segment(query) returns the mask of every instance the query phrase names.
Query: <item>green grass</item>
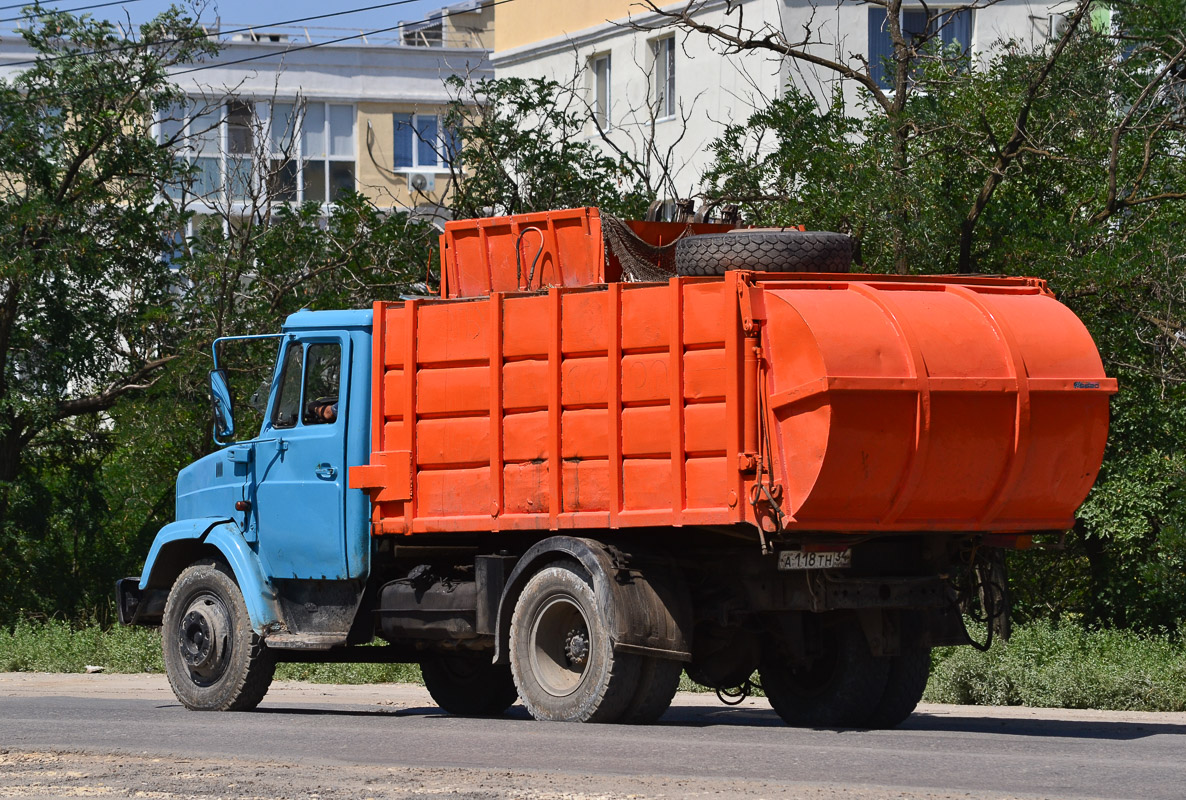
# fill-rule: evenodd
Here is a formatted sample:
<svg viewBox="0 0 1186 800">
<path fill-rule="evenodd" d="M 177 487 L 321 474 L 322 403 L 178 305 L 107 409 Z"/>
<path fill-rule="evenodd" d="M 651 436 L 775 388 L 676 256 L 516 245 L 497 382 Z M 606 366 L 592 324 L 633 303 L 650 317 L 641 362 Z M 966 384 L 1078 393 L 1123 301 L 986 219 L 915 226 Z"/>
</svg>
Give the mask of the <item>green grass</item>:
<svg viewBox="0 0 1186 800">
<path fill-rule="evenodd" d="M 1071 621 L 1057 626 L 1041 621 L 1018 627 L 1009 642 L 996 642 L 986 654 L 969 647 L 939 649 L 935 652 L 931 676 L 923 701 L 945 703 L 1157 711 L 1186 711 L 1186 637 L 1144 634 L 1117 630 L 1091 630 Z"/>
<path fill-rule="evenodd" d="M 286 663 L 278 666 L 275 679 L 306 681 L 314 683 L 353 684 L 384 683 L 388 682 L 411 683 L 422 683 L 418 664 L 310 664 Z"/>
<path fill-rule="evenodd" d="M 1090 630 L 1072 622 L 1056 626 L 1045 621 L 1018 627 L 1009 643 L 996 642 L 987 654 L 968 647 L 935 650 L 931 678 L 923 700 L 927 702 L 1186 712 L 1186 636 L 1150 635 L 1110 630 Z M 76 628 L 58 620 L 44 623 L 23 622 L 10 629 L 0 629 L 0 671 L 81 672 L 90 664 L 114 673 L 163 672 L 157 629 L 117 626 L 105 632 L 96 626 Z M 393 682 L 421 682 L 417 665 L 361 664 L 281 664 L 277 670 L 277 679 L 346 684 Z M 681 690 L 706 691 L 683 675 Z"/>
<path fill-rule="evenodd" d="M 117 626 L 105 631 L 96 626 L 77 628 L 60 621 L 53 620 L 43 623 L 21 622 L 11 629 L 0 629 L 0 672 L 46 672 L 81 673 L 88 665 L 101 666 L 109 673 L 163 672 L 159 629 L 141 627 Z M 354 684 L 390 682 L 421 682 L 418 665 L 398 664 L 292 664 L 278 665 L 275 677 L 280 680 L 300 680 L 318 683 Z"/>
<path fill-rule="evenodd" d="M 62 621 L 52 620 L 44 623 L 20 622 L 12 629 L 0 629 L 0 671 L 77 672 L 82 672 L 87 665 L 103 666 L 107 672 L 163 672 L 159 631 L 150 628 L 117 626 L 105 631 L 97 626 L 75 628 Z"/>
</svg>

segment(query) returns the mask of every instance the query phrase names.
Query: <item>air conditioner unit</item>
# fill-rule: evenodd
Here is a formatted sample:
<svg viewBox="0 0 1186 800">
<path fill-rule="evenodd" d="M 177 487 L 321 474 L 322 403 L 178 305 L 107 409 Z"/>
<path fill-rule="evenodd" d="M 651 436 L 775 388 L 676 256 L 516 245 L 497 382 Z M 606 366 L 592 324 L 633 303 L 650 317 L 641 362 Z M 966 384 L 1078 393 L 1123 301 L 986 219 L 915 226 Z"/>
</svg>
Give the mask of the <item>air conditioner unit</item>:
<svg viewBox="0 0 1186 800">
<path fill-rule="evenodd" d="M 1055 13 L 1049 15 L 1048 34 L 1050 41 L 1061 39 L 1066 33 L 1069 25 L 1069 20 L 1066 14 Z"/>
<path fill-rule="evenodd" d="M 407 177 L 409 189 L 416 192 L 431 192 L 435 190 L 435 174 L 428 172 L 410 172 Z"/>
</svg>

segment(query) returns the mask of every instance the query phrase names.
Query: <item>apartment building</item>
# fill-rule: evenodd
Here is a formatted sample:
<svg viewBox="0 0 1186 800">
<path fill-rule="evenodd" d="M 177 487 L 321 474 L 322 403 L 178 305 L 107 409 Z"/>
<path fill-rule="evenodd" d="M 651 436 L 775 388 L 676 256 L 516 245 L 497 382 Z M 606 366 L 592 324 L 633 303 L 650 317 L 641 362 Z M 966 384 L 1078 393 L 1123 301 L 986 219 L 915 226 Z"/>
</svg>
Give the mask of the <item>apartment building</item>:
<svg viewBox="0 0 1186 800">
<path fill-rule="evenodd" d="M 183 197 L 199 215 L 208 211 L 231 217 L 265 198 L 272 202 L 318 201 L 327 207 L 343 189 L 357 190 L 382 208 L 434 210 L 445 204 L 452 145 L 441 119 L 451 97 L 445 82 L 451 75 L 473 80 L 492 76 L 489 58 L 494 13 L 487 0 L 466 0 L 441 9 L 424 20 L 401 24 L 379 35 L 355 30 L 304 27 L 257 29 L 223 23 L 221 31 L 209 31 L 220 38 L 221 52 L 209 61 L 173 69 L 174 79 L 189 98 L 185 105 L 161 112 L 156 127 L 159 140 L 176 142 L 178 155 L 195 165 L 195 180 Z M 4 64 L 25 61 L 34 55 L 20 38 L 0 36 L 0 75 L 12 70 Z"/>
<path fill-rule="evenodd" d="M 671 151 L 676 183 L 682 195 L 696 192 L 701 174 L 712 158 L 707 146 L 729 123 L 740 122 L 792 84 L 820 98 L 829 98 L 840 81 L 834 72 L 758 50 L 731 55 L 705 35 L 674 30 L 636 0 L 516 0 L 494 8 L 494 49 L 492 60 L 496 77 L 551 77 L 565 84 L 575 79 L 596 119 L 587 132 L 592 139 L 606 133 L 618 146 L 639 152 L 651 142 L 659 152 Z M 737 25 L 740 19 L 750 31 L 781 31 L 789 41 L 810 40 L 809 50 L 826 58 L 860 67 L 862 57 L 876 63 L 890 51 L 885 8 L 856 0 L 708 0 L 694 4 L 696 21 L 709 25 Z M 998 41 L 1012 39 L 1032 46 L 1057 33 L 1061 12 L 1072 4 L 1036 0 L 1001 0 L 980 8 L 943 15 L 940 41 L 969 47 L 974 58 L 984 58 Z M 922 33 L 945 4 L 905 1 L 901 17 L 904 31 Z M 851 83 L 844 86 L 844 97 L 850 108 L 857 108 L 859 90 Z M 688 6 L 685 0 L 661 7 L 673 10 Z"/>
</svg>

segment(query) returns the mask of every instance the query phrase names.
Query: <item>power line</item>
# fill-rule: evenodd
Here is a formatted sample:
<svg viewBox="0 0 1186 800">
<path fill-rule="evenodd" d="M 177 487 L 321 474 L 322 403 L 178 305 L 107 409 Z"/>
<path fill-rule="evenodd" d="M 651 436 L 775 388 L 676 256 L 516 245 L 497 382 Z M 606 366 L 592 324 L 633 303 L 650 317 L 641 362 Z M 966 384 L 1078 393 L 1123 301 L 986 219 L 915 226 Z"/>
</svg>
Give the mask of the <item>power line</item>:
<svg viewBox="0 0 1186 800">
<path fill-rule="evenodd" d="M 7 22 L 21 21 L 35 17 L 58 13 L 70 13 L 117 5 L 124 5 L 141 0 L 113 0 L 113 1 L 66 9 L 48 9 L 36 4 L 36 11 L 19 17 L 0 19 L 0 23 Z M 0 10 L 6 10 L 17 7 L 35 5 L 28 3 L 0 7 Z"/>
<path fill-rule="evenodd" d="M 58 60 L 65 58 L 82 57 L 100 54 L 115 53 L 147 47 L 183 43 L 211 37 L 208 33 L 159 40 L 151 43 L 137 42 L 129 42 L 116 47 L 73 53 L 63 53 L 58 55 L 10 63 L 3 66 L 17 67 Z M 220 36 L 255 31 L 263 28 L 289 26 L 301 23 L 411 4 L 420 0 L 394 0 L 385 3 L 293 19 L 241 27 L 217 32 Z M 395 29 L 389 28 L 370 32 L 367 35 Z M 452 12 L 441 16 L 453 16 Z M 499 5 L 501 1 L 491 5 Z"/>
<path fill-rule="evenodd" d="M 32 6 L 39 6 L 39 2 L 31 2 L 27 0 L 24 2 L 0 6 L 0 11 Z M 129 4 L 135 2 L 140 2 L 140 0 L 123 0 L 123 3 Z M 57 9 L 45 9 L 45 13 L 57 13 Z M 106 3 L 102 5 L 112 5 L 120 3 Z M 88 8 L 93 7 L 99 6 L 88 6 Z"/>
<path fill-rule="evenodd" d="M 401 25 L 397 25 L 389 27 L 362 32 L 356 34 L 291 48 L 223 62 L 207 64 L 176 72 L 169 73 L 167 77 L 171 78 L 196 72 L 251 62 L 316 48 L 384 33 L 400 29 Z M 511 2 L 514 0 L 497 0 L 488 4 L 491 7 Z M 441 18 L 464 12 L 452 12 L 448 14 L 442 14 Z"/>
<path fill-rule="evenodd" d="M 357 34 L 297 47 L 291 47 L 254 56 L 228 61 L 211 63 L 167 74 L 166 78 L 170 78 L 191 73 L 286 55 L 291 53 L 363 38 L 400 29 L 400 25 L 385 28 L 363 31 Z M 303 19 L 265 25 L 245 27 L 241 31 L 252 31 L 258 28 L 288 24 L 294 22 L 338 16 L 344 14 L 406 4 L 418 0 L 396 0 L 396 1 L 369 7 L 308 17 Z M 122 51 L 131 47 L 121 47 L 105 50 L 98 50 L 85 53 L 73 53 L 22 62 L 14 62 L 5 66 L 18 66 L 69 57 L 101 54 Z M 171 40 L 162 40 L 150 44 L 158 45 L 170 42 L 178 42 L 207 37 L 203 36 L 197 37 L 181 37 Z M 486 8 L 513 2 L 513 0 L 496 0 L 486 4 Z M 467 12 L 457 11 L 439 14 L 442 19 Z M 88 95 L 90 91 L 85 92 L 66 92 L 63 96 Z M 148 46 L 143 43 L 135 43 L 136 48 Z M 417 48 L 427 50 L 431 48 Z M 227 31 L 231 33 L 239 31 Z"/>
</svg>

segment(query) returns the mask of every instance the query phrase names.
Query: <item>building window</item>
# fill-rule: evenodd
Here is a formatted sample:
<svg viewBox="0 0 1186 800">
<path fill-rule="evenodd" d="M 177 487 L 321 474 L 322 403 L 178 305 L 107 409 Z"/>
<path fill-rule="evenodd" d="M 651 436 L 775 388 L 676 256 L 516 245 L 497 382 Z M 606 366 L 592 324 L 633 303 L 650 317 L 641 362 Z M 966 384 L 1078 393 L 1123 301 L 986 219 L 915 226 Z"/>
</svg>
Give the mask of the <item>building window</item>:
<svg viewBox="0 0 1186 800">
<path fill-rule="evenodd" d="M 459 150 L 460 144 L 454 132 L 441 125 L 437 115 L 397 113 L 393 115 L 394 129 L 393 169 L 397 170 L 434 169 L 448 169 L 451 160 Z"/>
<path fill-rule="evenodd" d="M 304 200 L 316 200 L 322 203 L 333 202 L 344 192 L 354 190 L 355 158 L 354 111 L 352 106 L 317 103 L 307 103 L 305 109 L 302 131 L 300 158 Z"/>
<path fill-rule="evenodd" d="M 219 200 L 242 204 L 256 196 L 275 202 L 333 202 L 345 191 L 355 189 L 355 116 L 353 106 L 312 102 L 300 104 L 290 102 L 260 103 L 236 98 L 215 107 L 174 108 L 162 114 L 158 126 L 160 141 L 175 143 L 178 158 L 191 163 L 196 170 L 184 191 L 186 197 L 203 200 L 210 206 Z M 180 200 L 183 187 L 172 186 L 165 188 L 168 195 Z"/>
<path fill-rule="evenodd" d="M 910 8 L 903 7 L 901 14 L 901 26 L 904 37 L 908 40 L 923 41 L 935 41 L 945 50 L 954 45 L 959 47 L 962 55 L 970 50 L 974 11 L 969 8 L 944 10 L 926 7 Z M 886 65 L 893 61 L 893 46 L 890 36 L 887 13 L 884 8 L 870 7 L 868 21 L 869 45 L 869 59 L 874 79 L 884 88 L 893 88 L 893 70 L 887 70 Z"/>
<path fill-rule="evenodd" d="M 675 64 L 675 36 L 656 40 L 651 43 L 653 62 L 653 96 L 655 100 L 656 115 L 660 118 L 674 117 L 676 113 Z"/>
<path fill-rule="evenodd" d="M 609 53 L 591 58 L 590 62 L 593 88 L 593 108 L 594 118 L 599 127 L 607 130 L 610 126 L 610 119 L 611 97 L 610 90 L 611 68 L 611 61 Z"/>
</svg>

